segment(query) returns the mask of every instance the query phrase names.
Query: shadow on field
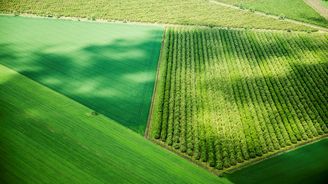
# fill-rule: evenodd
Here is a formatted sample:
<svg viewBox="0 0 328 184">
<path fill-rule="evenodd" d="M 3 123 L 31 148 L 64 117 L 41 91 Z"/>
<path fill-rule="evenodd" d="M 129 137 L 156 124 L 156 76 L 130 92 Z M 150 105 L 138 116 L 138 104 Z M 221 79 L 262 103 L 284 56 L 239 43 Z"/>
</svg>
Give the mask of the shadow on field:
<svg viewBox="0 0 328 184">
<path fill-rule="evenodd" d="M 322 124 L 328 125 L 328 118 L 327 114 L 328 104 L 328 63 L 324 64 L 295 64 L 290 67 L 294 70 L 284 76 L 273 77 L 268 76 L 249 78 L 239 78 L 229 82 L 215 79 L 206 79 L 201 88 L 207 89 L 209 100 L 204 109 L 197 109 L 197 113 L 198 121 L 208 125 L 208 129 L 214 129 L 218 128 L 213 124 L 217 114 L 221 114 L 220 116 L 227 125 L 226 126 L 232 128 L 223 138 L 220 132 L 214 135 L 206 136 L 200 139 L 201 142 L 213 142 L 213 140 L 219 140 L 233 147 L 232 150 L 237 152 L 243 145 L 239 140 L 228 135 L 237 135 L 239 130 L 233 127 L 242 125 L 236 124 L 236 119 L 240 119 L 240 116 L 236 116 L 236 112 L 247 116 L 245 121 L 241 120 L 242 124 L 247 124 L 249 130 L 243 129 L 246 138 L 252 140 L 246 144 L 248 150 L 247 156 L 243 153 L 242 158 L 248 160 L 249 156 L 254 157 L 260 156 L 268 152 L 268 150 L 275 151 L 275 144 L 278 144 L 278 148 L 284 147 L 294 140 L 290 137 L 286 139 L 277 137 L 271 139 L 266 139 L 262 131 L 260 134 L 256 129 L 256 125 L 260 120 L 267 128 L 270 125 L 277 126 L 284 125 L 284 131 L 288 131 L 287 126 L 290 126 L 293 133 L 295 141 L 305 140 L 325 133 Z M 216 101 L 215 93 L 219 95 L 224 95 L 225 104 L 235 106 L 240 109 L 235 112 L 232 109 L 224 111 L 211 107 L 211 102 Z M 207 101 L 206 97 L 200 96 L 193 97 L 187 94 L 186 98 L 199 104 L 203 101 Z M 296 121 L 300 121 L 304 129 L 301 130 L 291 124 Z M 202 119 L 203 113 L 214 119 L 207 120 Z M 199 149 L 213 150 L 208 145 Z M 208 153 L 203 153 L 206 162 L 209 158 Z M 213 88 L 213 86 L 220 86 L 220 93 Z M 231 158 L 234 156 L 228 153 L 226 157 Z M 264 140 L 265 150 L 260 139 Z M 277 136 L 277 127 L 273 130 Z M 224 115 L 221 113 L 229 113 Z M 216 154 L 214 151 L 214 159 Z M 225 161 L 221 160 L 222 164 Z M 257 136 L 251 136 L 252 134 Z"/>
<path fill-rule="evenodd" d="M 107 44 L 97 45 L 89 45 L 71 52 L 59 52 L 50 50 L 53 48 L 60 47 L 60 45 L 50 46 L 43 46 L 25 51 L 15 50 L 20 46 L 13 44 L 2 44 L 0 48 L 0 63 L 19 72 L 20 73 L 94 110 L 139 133 L 143 134 L 146 124 L 156 71 L 158 56 L 159 56 L 161 31 L 152 30 L 147 33 L 151 36 L 144 40 L 142 39 L 132 42 L 127 39 L 116 39 Z"/>
<path fill-rule="evenodd" d="M 238 95 L 233 96 L 237 103 L 240 103 L 249 107 L 252 103 L 258 109 L 254 111 L 258 113 L 264 110 L 259 107 L 263 104 L 266 107 L 267 115 L 263 117 L 266 123 L 278 123 L 282 121 L 286 124 L 297 121 L 304 122 L 313 122 L 314 127 L 307 127 L 302 131 L 297 128 L 292 128 L 297 140 L 299 141 L 307 137 L 315 136 L 324 132 L 320 129 L 320 132 L 317 127 L 322 127 L 317 123 L 322 122 L 327 125 L 328 119 L 327 115 L 328 103 L 328 77 L 327 73 L 328 65 L 327 63 L 324 64 L 297 64 L 291 65 L 292 71 L 284 76 L 272 77 L 274 76 L 266 76 L 235 80 L 231 82 L 232 87 Z M 247 88 L 247 86 L 252 88 L 246 94 L 244 90 L 235 90 L 238 89 Z M 231 98 L 230 94 L 225 94 L 227 98 Z M 251 116 L 256 118 L 256 113 Z M 273 106 L 276 108 L 269 108 Z"/>
<path fill-rule="evenodd" d="M 245 121 L 241 120 L 243 124 L 247 124 L 248 130 L 244 130 L 246 138 L 253 135 L 247 145 L 249 155 L 256 157 L 268 152 L 269 148 L 273 151 L 276 143 L 281 147 L 324 134 L 328 123 L 327 108 L 328 110 L 328 64 L 324 58 L 326 43 L 320 43 L 316 44 L 312 43 L 310 39 L 304 38 L 293 40 L 288 44 L 279 41 L 264 45 L 259 42 L 254 42 L 252 49 L 245 49 L 245 47 L 233 48 L 235 44 L 229 44 L 226 54 L 230 57 L 227 62 L 230 62 L 230 67 L 237 67 L 241 64 L 240 71 L 237 72 L 245 74 L 247 70 L 252 73 L 244 76 L 241 75 L 232 79 L 227 78 L 223 79 L 218 76 L 210 78 L 205 78 L 201 88 L 207 89 L 207 92 L 215 94 L 214 90 L 220 90 L 219 96 L 224 94 L 225 104 L 233 104 L 238 107 L 240 113 L 247 117 Z M 267 139 L 263 133 L 263 127 L 256 128 L 259 121 L 266 127 L 270 125 L 277 126 L 273 131 L 277 134 L 282 134 L 287 131 L 287 137 L 283 138 Z M 256 51 L 256 49 L 262 48 L 261 53 L 267 52 L 266 56 L 260 57 L 255 61 L 254 57 L 248 60 L 242 60 L 243 55 Z M 228 136 L 223 139 L 231 143 L 227 144 L 233 146 L 236 152 L 243 146 L 240 141 Z M 275 65 L 280 66 L 277 57 L 286 57 L 285 63 L 279 68 L 271 69 L 271 61 Z M 222 111 L 219 109 L 205 108 L 205 113 L 210 114 L 219 114 L 226 111 Z M 208 142 L 212 140 L 222 140 L 220 135 L 206 137 L 202 142 Z M 230 112 L 229 116 L 226 120 L 231 124 L 235 123 L 234 119 L 240 119 Z M 301 49 L 291 44 L 306 44 L 305 49 Z M 301 60 L 296 60 L 302 58 L 306 60 L 310 59 L 315 62 L 311 64 Z M 238 134 L 238 129 L 231 129 L 232 135 Z M 209 95 L 210 101 L 216 101 L 215 96 Z M 295 122 L 300 122 L 304 129 L 300 129 Z M 239 38 L 244 42 L 251 40 L 250 38 Z M 213 57 L 214 62 L 222 62 L 222 58 L 218 60 Z M 232 75 L 231 70 L 222 75 Z M 211 71 L 212 67 L 207 67 L 206 72 Z M 201 97 L 196 97 L 195 101 L 200 101 Z M 271 75 L 267 75 L 266 71 L 270 71 Z M 241 63 L 236 62 L 238 57 Z M 208 147 L 205 147 L 206 150 L 212 150 Z M 313 56 L 309 56 L 305 54 L 313 54 Z M 225 69 L 219 68 L 219 72 Z M 259 67 L 263 70 L 258 72 Z M 283 129 L 279 128 L 280 125 L 284 127 Z M 288 132 L 291 131 L 294 137 Z M 269 52 L 270 49 L 275 52 Z M 228 44 L 227 40 L 224 45 Z M 282 71 L 283 68 L 288 70 Z M 200 114 L 203 112 L 196 112 Z"/>
<path fill-rule="evenodd" d="M 214 78 L 206 81 L 209 84 L 214 85 L 219 84 L 228 87 L 228 85 L 231 85 L 233 89 L 243 89 L 243 85 L 253 86 L 251 87 L 257 86 L 253 90 L 253 95 L 257 95 L 250 98 L 234 98 L 244 104 L 253 103 L 257 104 L 262 103 L 261 97 L 269 97 L 273 95 L 288 99 L 292 102 L 302 102 L 303 105 L 308 105 L 312 103 L 324 102 L 328 102 L 328 79 L 327 81 L 328 73 L 328 63 L 323 63 L 321 64 L 297 64 L 291 65 L 292 70 L 284 76 L 269 76 L 242 78 L 234 80 L 229 84 L 225 84 L 221 81 Z M 250 94 L 245 94 L 243 90 L 238 91 L 239 95 L 245 97 Z M 229 96 L 231 94 L 224 94 Z M 316 98 L 309 98 L 313 96 Z"/>
<path fill-rule="evenodd" d="M 307 140 L 320 134 L 327 133 L 328 85 L 328 65 L 326 58 L 327 40 L 318 40 L 321 38 L 293 34 L 286 36 L 287 33 L 258 33 L 243 31 L 206 29 L 200 31 L 188 30 L 187 36 L 183 34 L 173 37 L 179 41 L 169 47 L 182 52 L 168 52 L 171 64 L 171 80 L 175 80 L 175 84 L 167 80 L 163 92 L 167 97 L 162 99 L 164 109 L 159 114 L 158 121 L 167 123 L 160 123 L 156 137 L 179 151 L 187 153 L 193 159 L 205 162 L 218 169 L 227 168 L 238 163 L 275 151 L 302 140 Z M 183 44 L 189 45 L 189 49 L 180 49 Z M 184 42 L 182 40 L 192 40 L 192 44 Z M 180 64 L 179 61 L 185 61 L 187 64 Z M 185 72 L 182 76 L 179 72 Z"/>
<path fill-rule="evenodd" d="M 269 112 L 270 118 L 281 115 L 285 118 L 295 118 L 306 119 L 307 113 L 309 114 L 309 118 L 316 122 L 318 118 L 327 123 L 328 85 L 328 63 L 326 62 L 328 56 L 326 51 L 327 47 L 327 40 L 314 40 L 302 34 L 276 33 L 268 36 L 268 33 L 257 33 L 244 31 L 222 30 L 218 31 L 214 30 L 212 36 L 220 42 L 219 46 L 224 46 L 220 49 L 212 52 L 217 52 L 220 58 L 216 59 L 215 54 L 208 54 L 209 61 L 219 64 L 218 70 L 213 70 L 213 66 L 204 69 L 208 72 L 212 71 L 216 72 L 224 69 L 223 59 L 222 55 L 225 55 L 227 61 L 231 67 L 236 68 L 240 67 L 240 75 L 232 80 L 225 81 L 217 75 L 211 75 L 211 78 L 205 79 L 205 84 L 202 88 L 208 88 L 208 85 L 213 86 L 219 86 L 218 90 L 222 90 L 227 100 L 236 100 L 244 105 L 248 105 L 252 103 L 256 106 L 262 103 L 271 104 L 272 100 L 277 101 L 273 104 L 279 104 L 283 107 L 288 107 L 285 112 Z M 203 34 L 203 45 L 216 48 L 209 41 L 208 35 L 205 40 Z M 234 89 L 234 96 L 229 92 L 228 88 Z M 250 74 L 244 76 L 247 67 Z M 307 64 L 307 60 L 311 60 L 314 64 Z M 228 71 L 225 75 L 234 75 Z M 246 94 L 244 89 L 250 88 Z M 200 35 L 200 33 L 193 33 L 193 37 L 196 34 Z M 281 70 L 286 68 L 288 72 Z M 281 36 L 281 35 L 290 34 L 287 36 Z M 316 115 L 314 111 L 319 111 Z M 259 72 L 260 68 L 263 71 Z M 266 73 L 264 71 L 271 71 Z"/>
<path fill-rule="evenodd" d="M 266 32 L 258 32 L 255 34 L 251 31 L 225 30 L 220 30 L 216 38 L 221 38 L 221 42 L 223 47 L 225 48 L 224 52 L 230 57 L 235 58 L 242 58 L 248 55 L 253 61 L 255 58 L 255 50 L 256 52 L 256 60 L 260 63 L 270 62 L 275 61 L 270 59 L 289 57 L 302 58 L 304 53 L 314 50 L 317 52 L 327 51 L 327 47 L 326 40 L 321 40 L 321 42 L 314 42 L 308 37 L 304 34 L 277 33 L 270 35 Z M 254 62 L 249 62 L 250 66 L 254 66 Z M 286 35 L 283 38 L 282 35 Z"/>
</svg>

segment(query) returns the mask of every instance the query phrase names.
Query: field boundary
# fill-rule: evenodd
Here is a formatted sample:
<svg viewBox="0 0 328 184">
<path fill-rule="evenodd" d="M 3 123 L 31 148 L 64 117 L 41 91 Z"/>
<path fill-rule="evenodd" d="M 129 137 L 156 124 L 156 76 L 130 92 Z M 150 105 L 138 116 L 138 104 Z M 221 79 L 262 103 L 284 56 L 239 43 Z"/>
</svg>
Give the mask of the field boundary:
<svg viewBox="0 0 328 184">
<path fill-rule="evenodd" d="M 37 18 L 44 19 L 57 20 L 78 21 L 83 22 L 98 23 L 127 24 L 136 25 L 151 26 L 172 27 L 178 27 L 199 28 L 215 28 L 220 29 L 241 30 L 250 30 L 256 32 L 289 32 L 304 33 L 308 32 L 309 33 L 313 32 L 326 33 L 328 32 L 328 28 L 324 28 L 319 26 L 313 25 L 312 24 L 306 25 L 307 23 L 296 21 L 304 25 L 312 28 L 314 30 L 307 31 L 303 30 L 293 30 L 275 29 L 271 29 L 251 28 L 233 27 L 217 26 L 193 25 L 174 24 L 164 23 L 138 22 L 129 21 L 125 21 L 106 19 L 99 19 L 91 20 L 87 18 L 75 17 L 68 17 L 64 16 L 60 17 L 45 16 L 34 14 L 26 13 L 22 13 L 18 15 L 11 13 L 5 12 L 1 12 L 0 10 L 0 16 L 13 16 L 24 17 Z M 238 7 L 232 5 L 224 4 L 227 6 L 231 6 L 237 9 L 238 9 L 243 10 Z M 210 2 L 220 4 L 220 2 L 211 0 Z M 266 16 L 271 16 L 264 13 L 262 13 Z M 262 12 L 257 12 L 260 13 Z M 293 21 L 295 20 L 290 20 Z"/>
<path fill-rule="evenodd" d="M 248 163 L 249 164 L 241 165 L 240 167 L 232 168 L 226 171 L 224 174 L 229 174 L 234 172 L 257 164 L 268 159 L 270 159 L 286 153 L 302 148 L 302 147 L 310 145 L 316 143 L 320 141 L 328 138 L 328 135 L 324 135 L 326 134 L 319 136 L 310 140 L 300 142 L 300 143 L 286 147 L 281 150 L 266 157 L 258 157 L 260 158 L 253 161 Z"/>
<path fill-rule="evenodd" d="M 312 8 L 323 17 L 327 20 L 328 20 L 328 9 L 322 6 L 320 0 L 304 0 L 305 3 Z"/>
<path fill-rule="evenodd" d="M 192 159 L 193 157 L 190 158 L 190 156 L 175 149 L 166 145 L 161 141 L 156 139 L 150 138 L 148 138 L 150 141 L 172 152 L 193 163 L 209 171 L 218 176 L 223 176 L 226 174 L 230 174 L 234 172 L 251 166 L 259 163 L 265 160 L 270 159 L 289 152 L 303 147 L 304 146 L 310 145 L 322 140 L 328 138 L 328 135 L 325 134 L 320 136 L 310 139 L 306 141 L 300 141 L 299 143 L 289 146 L 287 146 L 276 151 L 267 153 L 262 155 L 262 156 L 247 160 L 241 163 L 238 163 L 234 166 L 230 166 L 230 167 L 226 169 L 220 170 L 215 169 L 208 164 L 199 160 L 194 160 Z"/>
<path fill-rule="evenodd" d="M 312 28 L 317 29 L 321 31 L 328 32 L 328 28 L 323 27 L 318 25 L 313 24 L 304 22 L 299 20 L 294 19 L 285 17 L 283 20 L 288 22 L 293 23 L 300 25 L 307 26 Z M 221 5 L 222 6 L 229 7 L 235 9 L 237 9 L 241 11 L 250 11 L 250 9 L 242 9 L 239 7 L 235 5 L 232 5 L 217 1 L 218 0 L 211 0 L 208 2 L 215 4 Z M 280 20 L 282 19 L 279 16 L 272 14 L 256 10 L 252 10 L 253 13 L 262 16 L 264 16 Z M 322 16 L 321 13 L 320 15 Z"/>
<path fill-rule="evenodd" d="M 157 86 L 160 73 L 160 66 L 162 58 L 162 52 L 165 45 L 164 45 L 166 34 L 166 27 L 164 27 L 162 38 L 161 46 L 159 55 L 157 65 L 156 73 L 156 77 L 154 82 L 153 93 L 152 95 L 150 107 L 148 117 L 145 131 L 144 136 L 147 140 L 149 137 L 149 131 L 151 127 L 151 123 L 154 107 L 154 103 L 157 92 Z"/>
</svg>

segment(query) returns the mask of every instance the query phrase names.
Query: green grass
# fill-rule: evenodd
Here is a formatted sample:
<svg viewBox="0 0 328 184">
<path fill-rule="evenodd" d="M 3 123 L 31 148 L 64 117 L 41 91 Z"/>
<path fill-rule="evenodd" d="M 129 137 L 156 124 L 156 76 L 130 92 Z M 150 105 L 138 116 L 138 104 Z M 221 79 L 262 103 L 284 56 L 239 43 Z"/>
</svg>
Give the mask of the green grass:
<svg viewBox="0 0 328 184">
<path fill-rule="evenodd" d="M 257 10 L 263 12 L 270 14 L 286 17 L 297 20 L 313 24 L 325 27 L 328 27 L 328 21 L 313 9 L 309 6 L 302 0 L 288 0 L 288 4 L 285 0 L 216 0 L 223 2 L 236 5 L 244 8 Z"/>
<path fill-rule="evenodd" d="M 259 163 L 235 172 L 231 174 L 227 174 L 226 177 L 230 179 L 233 183 L 244 184 L 262 183 L 265 184 L 274 184 L 281 183 L 296 184 L 300 183 L 305 184 L 322 184 L 326 183 L 327 179 L 328 167 L 328 160 L 327 156 L 328 148 L 328 139 L 324 139 L 319 142 L 309 145 L 300 148 L 267 160 L 263 161 Z"/>
<path fill-rule="evenodd" d="M 153 117 L 151 123 L 151 137 L 180 153 L 185 155 L 194 161 L 221 172 L 244 165 L 256 160 L 265 158 L 282 150 L 286 150 L 303 143 L 328 134 L 328 60 L 328 34 L 316 33 L 259 32 L 238 30 L 199 28 L 171 28 L 166 32 L 165 43 L 160 69 L 160 78 L 157 84 Z"/>
<path fill-rule="evenodd" d="M 0 64 L 0 183 L 94 183 L 166 183 L 170 181 L 174 183 L 207 183 L 228 183 L 227 179 L 219 178 L 202 169 L 146 140 L 141 136 L 102 115 L 93 116 L 89 114 L 92 110 L 54 91 L 49 89 Z"/>
<path fill-rule="evenodd" d="M 169 23 L 174 24 L 215 26 L 270 29 L 312 30 L 314 29 L 305 26 L 292 23 L 254 14 L 253 12 L 242 11 L 230 8 L 212 3 L 206 0 L 167 0 L 163 1 L 153 0 L 126 0 L 122 1 L 114 0 L 96 0 L 92 1 L 78 0 L 68 0 L 64 1 L 50 0 L 28 0 L 30 1 L 20 0 L 15 1 L 9 0 L 0 0 L 0 12 L 23 13 L 29 13 L 47 16 L 49 15 L 54 17 L 63 16 L 83 17 L 91 19 L 96 18 L 111 20 L 146 22 Z"/>
<path fill-rule="evenodd" d="M 328 1 L 324 0 L 321 0 L 321 4 L 325 7 L 328 8 Z"/>
<path fill-rule="evenodd" d="M 0 63 L 13 69 L 46 86 L 75 100 L 129 128 L 143 135 L 146 125 L 156 72 L 158 57 L 160 51 L 163 28 L 159 26 L 146 26 L 126 24 L 100 23 L 57 20 L 19 17 L 0 16 L 0 59 Z"/>
</svg>

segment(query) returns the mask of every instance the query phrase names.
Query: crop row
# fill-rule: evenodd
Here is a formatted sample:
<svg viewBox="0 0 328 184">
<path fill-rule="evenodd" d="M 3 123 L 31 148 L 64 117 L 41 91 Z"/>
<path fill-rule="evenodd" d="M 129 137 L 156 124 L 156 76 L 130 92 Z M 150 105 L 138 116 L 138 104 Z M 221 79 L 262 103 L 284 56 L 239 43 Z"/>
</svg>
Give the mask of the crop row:
<svg viewBox="0 0 328 184">
<path fill-rule="evenodd" d="M 247 28 L 257 28 L 264 29 L 287 30 L 312 31 L 317 30 L 307 26 L 265 16 L 260 16 L 251 12 L 234 9 L 214 3 L 210 1 L 198 0 L 167 0 L 163 1 L 153 0 L 126 0 L 122 1 L 114 0 L 95 0 L 91 2 L 85 2 L 85 0 L 72 0 L 60 1 L 46 0 L 40 1 L 36 0 L 26 1 L 21 0 L 13 1 L 1 0 L 0 12 L 13 13 L 17 15 L 21 13 L 27 13 L 41 15 L 51 17 L 68 17 L 87 18 L 91 20 L 99 19 L 110 20 L 118 20 L 122 21 L 163 23 L 189 25 L 216 26 Z"/>
<path fill-rule="evenodd" d="M 206 163 L 210 166 L 220 170 L 263 155 L 269 155 L 285 147 L 305 141 L 328 133 L 328 119 L 327 115 L 328 93 L 328 66 L 327 59 L 328 40 L 325 34 L 299 34 L 264 32 L 259 32 L 201 28 L 197 29 L 183 28 L 169 28 L 166 32 L 165 45 L 163 49 L 159 80 L 151 129 L 152 137 L 161 141 L 195 160 L 199 160 Z"/>
</svg>

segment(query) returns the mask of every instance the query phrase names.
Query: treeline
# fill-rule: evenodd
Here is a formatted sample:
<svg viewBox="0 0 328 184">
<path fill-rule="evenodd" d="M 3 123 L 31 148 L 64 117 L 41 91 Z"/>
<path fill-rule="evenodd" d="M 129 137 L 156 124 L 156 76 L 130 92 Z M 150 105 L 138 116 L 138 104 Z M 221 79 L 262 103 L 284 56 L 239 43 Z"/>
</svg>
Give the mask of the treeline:
<svg viewBox="0 0 328 184">
<path fill-rule="evenodd" d="M 162 52 L 160 74 L 151 131 L 152 137 L 159 140 L 196 160 L 200 160 L 217 169 L 227 168 L 250 159 L 274 152 L 288 146 L 328 133 L 328 63 L 327 59 L 328 37 L 324 34 L 288 33 L 258 32 L 235 30 L 200 28 L 196 29 L 186 28 L 169 28 L 166 32 L 165 45 Z"/>
</svg>

